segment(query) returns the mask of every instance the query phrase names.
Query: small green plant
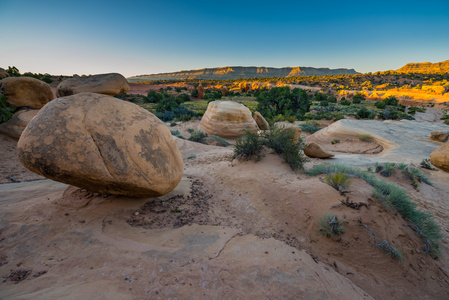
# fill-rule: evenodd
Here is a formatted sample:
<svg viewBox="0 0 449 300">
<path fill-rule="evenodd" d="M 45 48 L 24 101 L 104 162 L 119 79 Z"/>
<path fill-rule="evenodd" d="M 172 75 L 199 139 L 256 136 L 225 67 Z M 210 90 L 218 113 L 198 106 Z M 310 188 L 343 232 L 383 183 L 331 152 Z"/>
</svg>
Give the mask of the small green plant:
<svg viewBox="0 0 449 300">
<path fill-rule="evenodd" d="M 371 141 L 371 135 L 369 134 L 360 134 L 362 135 L 358 135 L 360 136 L 358 137 L 360 141 L 367 142 Z"/>
<path fill-rule="evenodd" d="M 171 122 L 170 125 L 172 127 L 176 126 L 178 124 L 175 122 Z"/>
<path fill-rule="evenodd" d="M 326 175 L 325 179 L 327 184 L 328 184 L 337 190 L 337 191 L 342 192 L 342 190 L 348 188 L 352 181 L 351 181 L 350 177 L 347 173 L 343 172 L 335 172 L 327 174 Z"/>
<path fill-rule="evenodd" d="M 191 155 L 186 158 L 188 159 L 195 159 L 196 157 L 196 155 Z"/>
<path fill-rule="evenodd" d="M 257 161 L 261 159 L 261 153 L 263 146 L 263 141 L 259 135 L 248 130 L 247 129 L 246 135 L 237 139 L 235 145 L 234 150 L 233 159 L 238 158 L 238 159 L 245 158 L 250 161 L 255 155 Z"/>
<path fill-rule="evenodd" d="M 318 127 L 311 124 L 305 123 L 306 124 L 301 124 L 299 125 L 302 130 L 303 131 L 308 132 L 313 134 L 314 133 L 322 129 Z"/>
<path fill-rule="evenodd" d="M 0 94 L 0 124 L 8 121 L 12 118 L 14 113 L 17 109 L 14 105 L 8 105 L 10 104 L 6 101 L 6 97 L 2 94 Z"/>
<path fill-rule="evenodd" d="M 179 130 L 170 130 L 171 134 L 176 137 L 184 139 L 186 138 L 184 137 L 180 134 Z"/>
<path fill-rule="evenodd" d="M 431 170 L 435 170 L 435 168 L 433 168 L 430 162 L 430 159 L 423 159 L 421 163 L 420 162 L 420 167 L 426 169 Z"/>
<path fill-rule="evenodd" d="M 192 128 L 188 128 L 187 131 L 188 133 L 192 134 L 196 131 Z"/>
<path fill-rule="evenodd" d="M 229 146 L 231 144 L 224 139 L 218 136 L 212 135 L 208 136 L 211 138 L 212 138 L 217 141 L 218 146 L 225 147 Z"/>
<path fill-rule="evenodd" d="M 378 247 L 385 253 L 389 256 L 393 258 L 398 260 L 398 261 L 402 262 L 403 258 L 401 251 L 392 246 L 385 240 L 380 243 L 377 243 L 377 241 L 375 235 L 369 227 L 365 224 L 363 224 L 372 235 L 373 236 L 373 240 L 376 246 Z"/>
<path fill-rule="evenodd" d="M 331 237 L 340 235 L 340 234 L 344 233 L 344 231 L 342 221 L 338 220 L 338 219 L 337 215 L 332 216 L 331 214 L 327 213 L 321 217 L 318 221 L 321 228 L 319 229 L 319 233 L 327 237 Z"/>
<path fill-rule="evenodd" d="M 339 139 L 335 139 L 331 141 L 331 144 L 335 144 L 340 143 L 340 140 Z"/>
<path fill-rule="evenodd" d="M 208 135 L 202 131 L 200 129 L 199 131 L 191 133 L 191 136 L 187 139 L 194 142 L 203 143 L 205 139 Z"/>
</svg>

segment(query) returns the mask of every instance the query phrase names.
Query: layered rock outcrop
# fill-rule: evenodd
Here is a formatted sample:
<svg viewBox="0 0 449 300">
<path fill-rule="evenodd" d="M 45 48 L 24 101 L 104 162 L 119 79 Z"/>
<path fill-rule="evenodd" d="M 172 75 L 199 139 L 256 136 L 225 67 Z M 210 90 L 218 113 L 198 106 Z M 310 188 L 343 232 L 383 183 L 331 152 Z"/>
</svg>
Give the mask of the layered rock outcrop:
<svg viewBox="0 0 449 300">
<path fill-rule="evenodd" d="M 183 175 L 183 161 L 168 128 L 155 116 L 137 105 L 108 96 L 90 93 L 81 93 L 76 95 L 57 99 L 47 104 L 27 126 L 18 143 L 18 156 L 21 163 L 30 170 L 45 177 L 96 192 L 141 197 L 154 197 L 166 194 L 176 187 Z"/>
</svg>

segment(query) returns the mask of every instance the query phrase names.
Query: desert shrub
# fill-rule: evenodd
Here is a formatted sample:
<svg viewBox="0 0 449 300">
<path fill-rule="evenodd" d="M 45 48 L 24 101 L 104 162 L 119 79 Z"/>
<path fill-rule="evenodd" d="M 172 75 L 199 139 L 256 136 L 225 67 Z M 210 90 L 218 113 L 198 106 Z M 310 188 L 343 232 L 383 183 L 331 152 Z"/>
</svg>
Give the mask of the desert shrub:
<svg viewBox="0 0 449 300">
<path fill-rule="evenodd" d="M 150 91 L 149 91 L 146 97 L 145 103 L 156 103 L 160 102 L 163 98 L 162 94 L 155 92 L 157 91 L 152 90 Z"/>
<path fill-rule="evenodd" d="M 432 166 L 430 162 L 430 159 L 423 159 L 420 164 L 420 167 L 425 169 L 434 170 L 435 170 Z"/>
<path fill-rule="evenodd" d="M 188 128 L 187 131 L 188 133 L 192 134 L 196 131 L 192 128 Z"/>
<path fill-rule="evenodd" d="M 175 87 L 175 91 L 178 93 L 181 93 L 182 89 L 179 87 Z"/>
<path fill-rule="evenodd" d="M 308 132 L 313 134 L 314 133 L 322 129 L 318 127 L 311 124 L 305 123 L 301 124 L 299 126 L 302 130 L 303 131 Z"/>
<path fill-rule="evenodd" d="M 204 100 L 208 100 L 212 101 L 217 100 L 222 98 L 222 93 L 223 92 L 219 91 L 206 90 L 204 95 L 203 98 Z"/>
<path fill-rule="evenodd" d="M 290 123 L 294 123 L 296 120 L 297 122 L 297 120 L 296 116 L 292 115 L 294 116 L 286 116 L 285 119 L 287 121 Z"/>
<path fill-rule="evenodd" d="M 14 113 L 17 109 L 18 108 L 13 105 L 11 105 L 6 101 L 6 97 L 2 94 L 0 94 L 0 124 L 8 121 L 11 119 Z"/>
<path fill-rule="evenodd" d="M 397 106 L 399 103 L 398 99 L 394 96 L 390 96 L 383 100 L 384 102 L 385 100 L 385 104 L 388 105 L 393 106 Z"/>
<path fill-rule="evenodd" d="M 365 119 L 369 117 L 371 113 L 364 105 L 363 107 L 356 112 L 356 117 L 359 119 Z"/>
<path fill-rule="evenodd" d="M 176 101 L 179 103 L 183 103 L 189 101 L 191 101 L 191 99 L 189 95 L 187 94 L 181 94 L 176 97 Z"/>
<path fill-rule="evenodd" d="M 321 228 L 319 229 L 319 233 L 327 237 L 331 237 L 339 235 L 343 233 L 344 233 L 344 231 L 342 221 L 338 220 L 338 219 L 337 215 L 332 216 L 331 214 L 327 213 L 321 217 L 318 221 Z"/>
<path fill-rule="evenodd" d="M 326 174 L 338 172 L 343 172 L 353 176 L 358 177 L 365 181 L 369 184 L 373 186 L 373 198 L 386 207 L 401 214 L 404 218 L 412 224 L 414 229 L 425 241 L 423 248 L 425 253 L 429 253 L 434 256 L 440 256 L 440 241 L 442 237 L 441 229 L 438 224 L 434 221 L 432 215 L 417 208 L 416 203 L 412 202 L 406 190 L 397 185 L 377 178 L 374 174 L 355 168 L 339 164 L 331 164 L 327 165 L 318 165 L 309 170 L 304 173 L 314 176 L 321 174 Z"/>
<path fill-rule="evenodd" d="M 341 105 L 347 106 L 351 105 L 351 102 L 343 97 L 341 101 L 340 102 Z"/>
<path fill-rule="evenodd" d="M 386 105 L 386 102 L 382 100 L 383 101 L 378 101 L 374 103 L 376 104 L 374 104 L 376 108 L 381 109 L 385 109 Z"/>
<path fill-rule="evenodd" d="M 361 102 L 365 100 L 365 95 L 363 94 L 364 93 L 359 92 L 355 93 L 355 94 L 353 98 L 353 104 L 360 104 Z"/>
<path fill-rule="evenodd" d="M 8 69 L 5 71 L 7 72 L 9 76 L 14 77 L 20 77 L 21 75 L 18 69 L 14 66 L 8 66 Z"/>
<path fill-rule="evenodd" d="M 42 82 L 43 80 L 44 82 L 49 84 L 53 82 L 52 78 L 48 76 L 45 76 L 41 78 Z"/>
<path fill-rule="evenodd" d="M 205 138 L 208 136 L 206 132 L 205 134 L 204 132 L 200 130 L 192 133 L 191 132 L 191 136 L 187 139 L 194 142 L 203 143 L 204 143 Z"/>
<path fill-rule="evenodd" d="M 303 165 L 307 160 L 303 152 L 305 146 L 300 137 L 297 143 L 294 142 L 294 138 L 296 130 L 292 128 L 272 128 L 266 135 L 265 145 L 270 148 L 274 150 L 293 170 L 298 169 L 303 169 Z"/>
<path fill-rule="evenodd" d="M 231 144 L 224 139 L 218 136 L 212 135 L 208 136 L 211 138 L 212 138 L 217 141 L 218 146 L 225 147 L 229 146 Z"/>
<path fill-rule="evenodd" d="M 262 92 L 258 95 L 256 99 L 258 103 L 257 110 L 263 115 L 270 119 L 279 114 L 286 115 L 287 111 L 292 111 L 294 115 L 301 118 L 303 114 L 309 111 L 310 107 L 310 97 L 305 90 L 300 89 L 296 88 L 292 90 L 288 87 L 276 87 L 266 91 Z"/>
<path fill-rule="evenodd" d="M 263 141 L 259 135 L 248 130 L 246 131 L 246 135 L 241 137 L 237 139 L 235 144 L 234 149 L 233 159 L 238 158 L 238 159 L 245 158 L 250 161 L 254 155 L 257 161 L 261 159 L 261 153 L 263 146 Z"/>
<path fill-rule="evenodd" d="M 327 100 L 329 103 L 337 103 L 337 98 L 334 96 L 332 95 L 328 97 Z"/>
<path fill-rule="evenodd" d="M 171 106 L 170 105 L 168 110 L 164 110 L 160 108 L 159 109 L 163 111 L 156 112 L 156 116 L 161 120 L 164 122 L 168 122 L 177 119 L 181 121 L 185 121 L 189 120 L 196 115 L 194 112 L 182 106 L 180 106 L 176 104 L 176 105 Z M 158 108 L 155 109 L 158 111 Z"/>
<path fill-rule="evenodd" d="M 180 138 L 185 139 L 185 137 L 183 137 L 179 131 L 180 130 L 170 130 L 171 134 L 176 137 Z"/>
<path fill-rule="evenodd" d="M 341 172 L 335 172 L 327 174 L 326 175 L 325 179 L 327 184 L 328 184 L 337 190 L 337 191 L 342 192 L 342 190 L 348 188 L 351 183 L 351 181 L 350 177 L 347 173 Z"/>
<path fill-rule="evenodd" d="M 365 142 L 369 142 L 371 139 L 371 135 L 369 134 L 362 134 L 358 136 L 359 140 Z"/>
<path fill-rule="evenodd" d="M 338 139 L 333 139 L 331 142 L 331 144 L 335 144 L 340 143 L 340 140 Z"/>
<path fill-rule="evenodd" d="M 198 96 L 198 90 L 196 87 L 191 93 L 191 98 L 197 98 Z"/>
<path fill-rule="evenodd" d="M 422 113 L 426 112 L 426 109 L 422 107 L 412 106 L 410 106 L 408 110 L 408 113 L 412 115 L 416 114 L 416 112 L 422 112 Z"/>
<path fill-rule="evenodd" d="M 400 251 L 396 248 L 392 246 L 385 240 L 380 243 L 377 243 L 377 241 L 375 235 L 371 230 L 366 224 L 363 224 L 372 235 L 373 236 L 373 240 L 376 246 L 378 247 L 385 253 L 389 256 L 398 260 L 401 261 L 403 260 L 402 252 Z"/>
</svg>

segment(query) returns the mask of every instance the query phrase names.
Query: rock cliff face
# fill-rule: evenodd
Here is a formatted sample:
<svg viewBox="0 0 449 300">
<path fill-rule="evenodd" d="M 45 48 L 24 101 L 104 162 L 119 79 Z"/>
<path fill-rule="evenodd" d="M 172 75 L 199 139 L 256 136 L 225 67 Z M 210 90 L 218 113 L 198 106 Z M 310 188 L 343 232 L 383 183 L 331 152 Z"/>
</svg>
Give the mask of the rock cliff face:
<svg viewBox="0 0 449 300">
<path fill-rule="evenodd" d="M 397 70 L 398 72 L 409 73 L 439 73 L 443 72 L 445 73 L 449 72 L 449 60 L 441 62 L 435 63 L 426 62 L 422 63 L 411 63 L 407 64 L 403 67 Z"/>
<path fill-rule="evenodd" d="M 147 75 L 139 75 L 128 78 L 129 82 L 160 80 L 187 79 L 201 79 L 224 80 L 228 80 L 246 78 L 284 77 L 297 76 L 328 75 L 351 74 L 357 74 L 356 70 L 342 68 L 338 69 L 303 67 L 288 67 L 282 68 L 260 67 L 222 67 L 218 68 L 210 68 L 195 70 L 183 71 L 171 73 L 166 73 Z"/>
</svg>

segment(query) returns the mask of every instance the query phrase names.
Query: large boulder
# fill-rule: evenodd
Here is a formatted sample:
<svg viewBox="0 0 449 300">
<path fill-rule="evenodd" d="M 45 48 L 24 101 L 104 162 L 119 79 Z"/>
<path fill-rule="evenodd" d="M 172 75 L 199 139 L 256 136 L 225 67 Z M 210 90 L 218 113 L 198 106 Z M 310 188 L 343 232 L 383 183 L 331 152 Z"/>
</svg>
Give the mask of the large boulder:
<svg viewBox="0 0 449 300">
<path fill-rule="evenodd" d="M 0 80 L 0 93 L 3 93 L 9 103 L 18 107 L 30 107 L 39 109 L 54 98 L 51 88 L 47 83 L 37 79 L 29 77 L 8 77 Z"/>
<path fill-rule="evenodd" d="M 124 93 L 128 92 L 130 89 L 129 85 L 125 77 L 120 74 L 116 73 L 109 73 L 107 74 L 102 74 L 87 76 L 71 78 L 65 80 L 60 83 L 57 87 L 57 91 L 56 93 L 57 97 L 61 97 L 68 96 L 80 93 L 88 92 L 101 94 L 113 96 Z"/>
<path fill-rule="evenodd" d="M 4 69 L 0 67 L 0 79 L 3 78 L 8 77 L 8 74 L 5 69 Z"/>
<path fill-rule="evenodd" d="M 270 129 L 269 124 L 266 120 L 258 111 L 254 112 L 254 116 L 253 117 L 256 123 L 261 130 L 268 130 Z"/>
<path fill-rule="evenodd" d="M 242 104 L 232 101 L 220 101 L 218 100 L 210 102 L 200 122 L 199 128 L 210 135 L 215 135 L 224 138 L 233 138 L 243 136 L 246 134 L 245 130 L 249 130 L 252 132 L 258 132 L 258 127 L 253 118 L 250 110 Z"/>
<path fill-rule="evenodd" d="M 440 142 L 445 142 L 447 141 L 449 136 L 449 132 L 445 131 L 432 131 L 430 134 L 430 139 Z"/>
<path fill-rule="evenodd" d="M 431 164 L 438 168 L 447 172 L 449 172 L 449 142 L 447 142 L 435 150 L 430 154 L 430 160 Z"/>
<path fill-rule="evenodd" d="M 0 125 L 0 132 L 1 132 L 15 139 L 19 139 L 22 133 L 28 124 L 37 114 L 39 110 L 35 109 L 23 109 L 14 113 L 13 117 L 8 121 Z"/>
<path fill-rule="evenodd" d="M 183 160 L 168 128 L 155 116 L 137 105 L 108 96 L 91 93 L 81 93 L 72 96 L 56 99 L 45 106 L 27 126 L 18 143 L 18 157 L 22 164 L 31 171 L 51 179 L 96 192 L 141 197 L 154 197 L 164 195 L 176 187 L 183 175 Z"/>
<path fill-rule="evenodd" d="M 314 158 L 330 158 L 334 156 L 334 155 L 323 150 L 320 145 L 317 144 L 313 142 L 309 143 L 308 143 L 304 149 L 304 154 L 309 157 Z"/>
</svg>

